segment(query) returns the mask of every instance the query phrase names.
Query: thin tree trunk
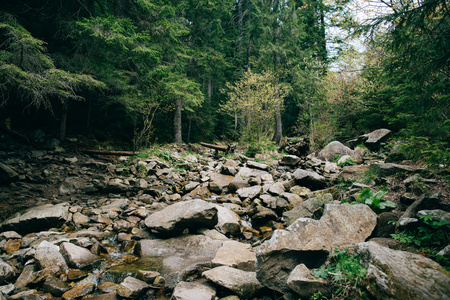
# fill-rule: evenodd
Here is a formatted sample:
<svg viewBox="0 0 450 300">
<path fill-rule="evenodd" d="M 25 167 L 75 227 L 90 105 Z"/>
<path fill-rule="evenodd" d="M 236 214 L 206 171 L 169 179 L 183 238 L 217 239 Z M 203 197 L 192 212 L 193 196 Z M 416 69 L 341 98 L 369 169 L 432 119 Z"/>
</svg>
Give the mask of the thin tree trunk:
<svg viewBox="0 0 450 300">
<path fill-rule="evenodd" d="M 276 107 L 276 112 L 275 116 L 276 122 L 276 129 L 273 137 L 272 140 L 273 141 L 277 143 L 279 143 L 282 137 L 282 122 L 281 117 L 280 106 L 279 103 Z"/>
<path fill-rule="evenodd" d="M 68 106 L 68 102 L 65 98 L 63 101 L 62 99 L 62 112 L 61 123 L 60 136 L 60 140 L 61 142 L 65 140 L 66 136 L 67 115 Z"/>
<path fill-rule="evenodd" d="M 181 127 L 182 119 L 181 111 L 182 105 L 182 99 L 177 97 L 176 102 L 174 117 L 174 143 L 182 143 L 182 125 Z"/>
</svg>

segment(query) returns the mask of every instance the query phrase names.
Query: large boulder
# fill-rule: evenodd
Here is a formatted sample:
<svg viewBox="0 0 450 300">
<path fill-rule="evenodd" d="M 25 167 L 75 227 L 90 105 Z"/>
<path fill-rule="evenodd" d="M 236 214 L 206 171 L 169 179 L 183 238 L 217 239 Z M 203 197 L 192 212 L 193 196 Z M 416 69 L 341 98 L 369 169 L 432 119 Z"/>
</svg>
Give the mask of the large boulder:
<svg viewBox="0 0 450 300">
<path fill-rule="evenodd" d="M 374 242 L 359 243 L 355 247 L 355 253 L 361 257 L 361 261 L 368 269 L 367 277 L 368 281 L 367 288 L 370 293 L 377 299 L 450 299 L 450 273 L 444 269 L 437 263 L 423 256 L 405 251 L 395 250 L 382 246 Z"/>
<path fill-rule="evenodd" d="M 239 215 L 230 209 L 216 204 L 214 205 L 217 209 L 218 213 L 218 222 L 216 226 L 217 230 L 226 235 L 231 235 L 238 236 L 241 232 L 241 221 Z"/>
<path fill-rule="evenodd" d="M 152 232 L 166 236 L 175 236 L 181 234 L 186 229 L 213 228 L 218 222 L 217 208 L 212 204 L 202 200 L 197 199 L 188 201 L 180 202 L 174 204 L 166 207 L 160 211 L 154 213 L 148 216 L 145 220 L 145 224 Z"/>
<path fill-rule="evenodd" d="M 216 255 L 212 261 L 213 265 L 220 266 L 227 266 L 232 267 L 246 271 L 250 271 L 254 272 L 255 270 L 256 254 L 251 245 L 238 242 L 239 241 L 224 241 L 224 242 L 221 248 L 219 248 Z"/>
<path fill-rule="evenodd" d="M 228 186 L 232 181 L 234 177 L 232 176 L 231 176 L 212 172 L 207 175 L 210 179 L 209 183 L 209 187 L 208 187 L 210 191 L 217 194 L 221 194 L 224 189 L 228 187 Z"/>
<path fill-rule="evenodd" d="M 216 255 L 217 251 L 223 244 L 223 240 L 215 240 L 203 235 L 183 235 L 183 236 L 167 239 L 140 240 L 136 246 L 135 251 L 141 258 L 141 262 L 151 261 L 155 265 L 160 266 L 159 272 L 166 280 L 167 287 L 175 287 L 176 283 L 182 279 L 186 272 L 190 271 L 197 266 L 208 265 Z"/>
<path fill-rule="evenodd" d="M 61 255 L 59 247 L 47 241 L 42 241 L 36 249 L 35 258 L 38 262 L 42 270 L 43 269 L 57 267 L 64 270 L 68 268 L 67 264 L 63 256 Z"/>
<path fill-rule="evenodd" d="M 101 258 L 93 254 L 88 250 L 84 248 L 68 242 L 63 242 L 60 246 L 60 251 L 63 256 L 71 267 L 78 268 L 83 268 L 88 266 Z"/>
<path fill-rule="evenodd" d="M 333 159 L 337 156 L 341 157 L 345 155 L 349 155 L 354 161 L 356 163 L 361 163 L 362 161 L 361 157 L 353 150 L 348 147 L 337 141 L 332 141 L 334 142 L 331 142 L 320 151 L 318 155 L 318 158 L 322 160 L 333 161 Z"/>
<path fill-rule="evenodd" d="M 304 186 L 309 188 L 312 190 L 316 190 L 325 188 L 327 186 L 327 182 L 325 178 L 315 172 L 307 171 L 308 170 L 297 169 L 293 174 L 293 176 L 297 185 Z"/>
<path fill-rule="evenodd" d="M 7 220 L 1 224 L 0 229 L 2 231 L 12 230 L 22 234 L 41 231 L 56 227 L 59 227 L 67 221 L 69 217 L 69 203 L 61 203 L 56 205 L 48 204 L 31 208 L 21 215 L 12 218 Z"/>
<path fill-rule="evenodd" d="M 234 292 L 239 296 L 243 298 L 250 298 L 262 289 L 263 287 L 259 282 L 256 277 L 256 272 L 249 272 L 233 268 L 226 266 L 220 266 L 204 272 L 201 274 L 205 277 L 218 285 L 222 286 Z"/>
<path fill-rule="evenodd" d="M 364 143 L 368 148 L 372 150 L 376 150 L 380 148 L 382 142 L 385 142 L 389 137 L 391 133 L 391 130 L 387 129 L 378 129 L 362 136 L 365 140 Z"/>
<path fill-rule="evenodd" d="M 389 176 L 394 175 L 399 173 L 402 174 L 411 174 L 417 172 L 423 171 L 425 169 L 423 168 L 407 165 L 403 165 L 391 163 L 377 162 L 378 163 L 371 164 L 369 169 L 374 172 L 380 176 Z"/>
<path fill-rule="evenodd" d="M 288 276 L 296 266 L 303 263 L 309 268 L 318 268 L 324 263 L 330 251 L 335 248 L 343 248 L 355 243 L 363 242 L 372 232 L 376 225 L 377 215 L 366 205 L 360 204 L 354 205 L 346 204 L 327 204 L 323 215 L 320 220 L 300 218 L 284 230 L 275 230 L 270 240 L 264 242 L 258 250 L 256 267 L 257 277 L 262 284 L 272 289 L 285 293 L 292 292 L 287 283 Z"/>
</svg>

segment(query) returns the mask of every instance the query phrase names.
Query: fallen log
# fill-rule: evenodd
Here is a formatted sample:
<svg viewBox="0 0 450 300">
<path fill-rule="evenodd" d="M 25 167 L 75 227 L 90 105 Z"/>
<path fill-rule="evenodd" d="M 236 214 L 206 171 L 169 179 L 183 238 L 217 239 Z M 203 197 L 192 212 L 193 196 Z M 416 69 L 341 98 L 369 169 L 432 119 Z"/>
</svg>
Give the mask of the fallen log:
<svg viewBox="0 0 450 300">
<path fill-rule="evenodd" d="M 221 151 L 226 153 L 224 154 L 233 153 L 235 149 L 235 145 L 230 144 L 232 145 L 224 146 L 220 145 L 212 144 L 201 142 L 200 145 L 205 147 L 208 148 L 216 150 L 215 152 L 215 156 L 218 156 L 218 152 Z"/>
<path fill-rule="evenodd" d="M 101 150 L 93 150 L 85 149 L 83 150 L 79 150 L 83 153 L 89 154 L 106 155 L 126 156 L 133 156 L 139 154 L 139 152 L 129 151 L 119 151 Z"/>
</svg>

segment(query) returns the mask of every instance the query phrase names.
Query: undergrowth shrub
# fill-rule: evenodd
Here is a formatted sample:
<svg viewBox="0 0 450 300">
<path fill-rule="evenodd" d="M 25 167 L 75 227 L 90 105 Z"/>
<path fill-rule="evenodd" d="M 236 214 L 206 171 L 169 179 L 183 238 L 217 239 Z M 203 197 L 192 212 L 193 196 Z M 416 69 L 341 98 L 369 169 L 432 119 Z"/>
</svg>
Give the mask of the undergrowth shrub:
<svg viewBox="0 0 450 300">
<path fill-rule="evenodd" d="M 364 287 L 364 283 L 367 272 L 367 269 L 360 263 L 360 259 L 358 257 L 348 254 L 348 249 L 341 250 L 335 249 L 335 254 L 331 255 L 329 263 L 316 270 L 311 273 L 314 277 L 323 279 L 330 278 L 334 286 L 333 295 L 339 299 L 369 299 L 368 293 Z M 316 299 L 322 299 L 321 297 Z"/>
</svg>

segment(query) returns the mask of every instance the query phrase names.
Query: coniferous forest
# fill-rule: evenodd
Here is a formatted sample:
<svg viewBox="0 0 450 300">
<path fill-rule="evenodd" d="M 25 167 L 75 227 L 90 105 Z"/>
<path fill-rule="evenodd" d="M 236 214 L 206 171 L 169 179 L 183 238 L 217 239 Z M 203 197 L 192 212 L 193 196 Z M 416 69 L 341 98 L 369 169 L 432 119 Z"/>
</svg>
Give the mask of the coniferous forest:
<svg viewBox="0 0 450 300">
<path fill-rule="evenodd" d="M 2 0 L 0 8 L 0 117 L 2 130 L 6 132 L 24 132 L 39 129 L 62 140 L 72 136 L 90 137 L 107 144 L 112 142 L 116 148 L 139 150 L 155 143 L 186 142 L 236 141 L 247 143 L 279 142 L 282 136 L 306 136 L 315 150 L 334 139 L 344 140 L 381 127 L 389 128 L 412 149 L 409 153 L 417 158 L 423 156 L 444 162 L 448 160 L 450 76 L 449 61 L 450 11 L 446 0 L 395 1 L 249 0 L 116 0 L 26 0 L 10 1 Z M 355 38 L 363 40 L 364 50 L 356 48 L 349 41 Z M 354 17 L 363 10 L 367 12 L 363 20 Z"/>
</svg>

